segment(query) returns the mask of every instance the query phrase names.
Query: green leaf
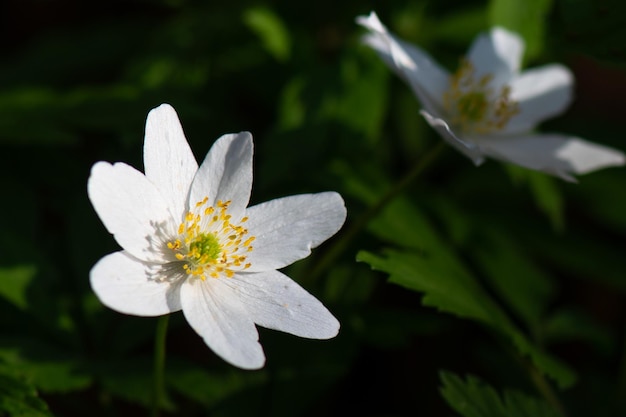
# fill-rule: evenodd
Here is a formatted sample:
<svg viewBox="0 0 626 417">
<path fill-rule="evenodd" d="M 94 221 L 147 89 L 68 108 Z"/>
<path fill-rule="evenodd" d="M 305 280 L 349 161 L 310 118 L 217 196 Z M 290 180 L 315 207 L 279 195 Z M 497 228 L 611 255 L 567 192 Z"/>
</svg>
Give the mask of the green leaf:
<svg viewBox="0 0 626 417">
<path fill-rule="evenodd" d="M 436 252 L 422 254 L 392 250 L 386 250 L 383 258 L 365 251 L 358 252 L 357 261 L 367 262 L 373 269 L 390 273 L 389 281 L 415 291 L 424 293 L 422 304 L 461 317 L 478 321 L 509 337 L 514 346 L 524 355 L 529 356 L 536 367 L 551 377 L 563 388 L 570 386 L 576 381 L 576 375 L 568 366 L 536 347 L 517 328 L 502 310 L 467 271 L 459 267 L 459 263 L 448 261 Z"/>
<path fill-rule="evenodd" d="M 255 7 L 245 11 L 243 17 L 244 22 L 251 30 L 255 32 L 262 42 L 267 51 L 279 61 L 285 61 L 289 58 L 291 51 L 291 40 L 287 29 L 280 17 L 271 10 L 264 7 Z"/>
<path fill-rule="evenodd" d="M 451 407 L 464 417 L 560 417 L 559 413 L 548 405 L 545 401 L 516 390 L 505 390 L 501 396 L 493 387 L 486 384 L 476 377 L 469 375 L 465 381 L 454 373 L 442 371 L 439 375 L 443 385 L 440 390 L 442 395 Z"/>
<path fill-rule="evenodd" d="M 376 56 L 372 54 L 358 55 L 346 54 L 340 63 L 338 70 L 341 78 L 339 90 L 329 89 L 322 101 L 318 116 L 324 120 L 335 120 L 356 131 L 365 135 L 367 139 L 373 142 L 375 138 L 379 137 L 387 110 L 388 94 L 387 82 L 390 76 L 389 72 Z"/>
<path fill-rule="evenodd" d="M 0 296 L 1 296 L 21 310 L 26 310 L 28 307 L 28 302 L 26 298 L 26 291 L 29 285 L 37 273 L 37 268 L 33 265 L 22 265 L 9 268 L 0 268 Z"/>
<path fill-rule="evenodd" d="M 603 354 L 608 357 L 615 349 L 615 340 L 612 338 L 610 330 L 604 325 L 593 319 L 582 311 L 570 309 L 562 309 L 554 312 L 546 321 L 542 329 L 542 335 L 546 343 L 553 343 L 566 342 L 574 340 L 585 341 L 595 348 L 598 352 Z"/>
<path fill-rule="evenodd" d="M 40 399 L 35 388 L 16 373 L 13 369 L 2 364 L 0 367 L 0 415 L 10 417 L 52 417 L 47 405 L 44 401 Z"/>
<path fill-rule="evenodd" d="M 436 256 L 445 258 L 445 262 L 450 262 L 461 268 L 448 246 L 439 236 L 437 232 L 432 226 L 428 218 L 413 204 L 407 198 L 399 197 L 389 203 L 368 225 L 368 230 L 381 239 L 395 245 L 420 251 L 428 251 Z"/>
<path fill-rule="evenodd" d="M 537 267 L 525 253 L 509 236 L 494 230 L 483 230 L 479 242 L 471 247 L 474 257 L 478 262 L 490 284 L 516 315 L 521 318 L 529 329 L 536 331 L 554 292 L 552 281 L 541 269 Z"/>
<path fill-rule="evenodd" d="M 415 291 L 424 292 L 423 305 L 434 307 L 441 311 L 453 314 L 463 318 L 469 318 L 503 331 L 508 332 L 512 325 L 500 309 L 467 272 L 459 268 L 457 264 L 448 262 L 436 251 L 430 252 L 423 255 L 393 250 L 386 250 L 383 258 L 365 251 L 358 252 L 357 261 L 368 263 L 374 269 L 390 273 L 389 281 Z"/>
<path fill-rule="evenodd" d="M 501 26 L 520 34 L 526 43 L 526 48 L 525 59 L 533 59 L 540 55 L 543 50 L 544 36 L 545 36 L 547 15 L 552 6 L 552 0 L 491 0 L 489 7 L 489 20 L 492 26 Z"/>
<path fill-rule="evenodd" d="M 57 346 L 52 345 L 44 341 L 35 339 L 5 339 L 0 346 L 0 359 L 13 369 L 26 377 L 40 391 L 48 393 L 63 393 L 86 388 L 91 384 L 91 376 L 84 371 L 83 363 Z"/>
<path fill-rule="evenodd" d="M 459 10 L 452 10 L 441 18 L 428 24 L 428 29 L 437 40 L 445 40 L 456 44 L 466 49 L 468 40 L 471 39 L 488 25 L 483 4 L 478 6 L 472 6 Z M 433 20 L 429 18 L 426 22 Z"/>
</svg>

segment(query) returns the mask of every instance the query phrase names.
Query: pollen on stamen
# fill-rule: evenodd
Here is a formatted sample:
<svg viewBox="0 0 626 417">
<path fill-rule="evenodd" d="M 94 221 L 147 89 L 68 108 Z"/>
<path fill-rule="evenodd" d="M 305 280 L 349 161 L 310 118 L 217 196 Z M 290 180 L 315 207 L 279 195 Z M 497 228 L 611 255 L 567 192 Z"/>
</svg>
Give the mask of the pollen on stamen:
<svg viewBox="0 0 626 417">
<path fill-rule="evenodd" d="M 193 205 L 191 210 L 185 214 L 183 220 L 177 230 L 179 236 L 166 243 L 167 248 L 172 251 L 177 262 L 181 262 L 184 275 L 205 281 L 207 277 L 216 278 L 224 277 L 231 278 L 239 271 L 251 268 L 251 263 L 243 264 L 247 257 L 237 254 L 243 252 L 249 252 L 253 250 L 251 243 L 255 240 L 255 236 L 248 236 L 249 231 L 239 224 L 231 223 L 233 219 L 232 214 L 227 212 L 232 200 L 219 200 L 212 206 L 208 206 L 208 196 Z M 245 223 L 249 217 L 245 216 L 238 223 Z"/>
<path fill-rule="evenodd" d="M 511 92 L 510 86 L 504 85 L 497 92 L 491 85 L 494 78 L 492 74 L 486 74 L 477 79 L 475 69 L 469 60 L 463 58 L 456 73 L 451 76 L 449 89 L 443 95 L 444 108 L 448 111 L 451 123 L 466 133 L 475 133 L 484 134 L 503 129 L 512 117 L 520 112 L 518 103 L 510 98 Z"/>
</svg>

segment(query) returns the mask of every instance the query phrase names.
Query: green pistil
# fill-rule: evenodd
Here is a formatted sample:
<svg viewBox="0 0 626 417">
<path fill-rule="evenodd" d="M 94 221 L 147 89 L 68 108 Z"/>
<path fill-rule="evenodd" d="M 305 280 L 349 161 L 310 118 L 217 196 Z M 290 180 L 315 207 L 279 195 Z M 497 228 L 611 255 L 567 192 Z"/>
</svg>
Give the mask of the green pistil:
<svg viewBox="0 0 626 417">
<path fill-rule="evenodd" d="M 190 245 L 190 254 L 195 258 L 204 262 L 217 260 L 221 253 L 221 246 L 216 236 L 211 233 L 206 234 L 199 234 L 196 238 Z"/>
<path fill-rule="evenodd" d="M 461 96 L 458 100 L 457 107 L 461 117 L 468 121 L 475 122 L 481 121 L 485 117 L 487 110 L 489 104 L 483 92 L 477 92 L 469 92 Z"/>
</svg>

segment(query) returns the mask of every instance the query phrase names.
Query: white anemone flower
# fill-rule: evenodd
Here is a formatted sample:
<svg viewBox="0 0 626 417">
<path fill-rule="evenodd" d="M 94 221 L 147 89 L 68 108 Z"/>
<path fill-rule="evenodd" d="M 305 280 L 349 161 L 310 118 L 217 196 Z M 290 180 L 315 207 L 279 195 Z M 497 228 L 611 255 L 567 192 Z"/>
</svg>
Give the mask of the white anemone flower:
<svg viewBox="0 0 626 417">
<path fill-rule="evenodd" d="M 623 165 L 626 159 L 623 152 L 560 133 L 537 134 L 532 131 L 540 122 L 564 112 L 572 100 L 573 76 L 563 65 L 553 64 L 520 72 L 521 59 L 524 51 L 524 42 L 518 35 L 498 27 L 477 37 L 456 73 L 451 74 L 432 59 L 425 51 L 394 36 L 380 21 L 374 11 L 368 16 L 359 16 L 356 21 L 370 31 L 362 38 L 366 44 L 374 49 L 388 66 L 410 86 L 422 105 L 422 114 L 426 120 L 447 142 L 467 156 L 477 165 L 482 164 L 487 156 L 557 176 L 569 181 L 576 181 L 571 174 L 584 174 L 604 167 Z"/>
<path fill-rule="evenodd" d="M 265 358 L 255 324 L 307 338 L 326 339 L 336 336 L 340 323 L 318 300 L 278 270 L 309 255 L 311 249 L 335 234 L 345 222 L 346 210 L 341 196 L 334 192 L 290 196 L 247 207 L 251 193 L 253 147 L 252 136 L 246 132 L 224 135 L 216 141 L 199 167 L 186 140 L 175 110 L 171 106 L 164 104 L 148 113 L 144 149 L 145 174 L 124 163 L 97 162 L 92 169 L 88 184 L 89 197 L 103 224 L 123 249 L 99 260 L 90 272 L 91 286 L 103 304 L 121 313 L 140 316 L 159 316 L 181 310 L 191 326 L 215 353 L 231 364 L 246 369 L 259 369 L 265 364 Z"/>
</svg>

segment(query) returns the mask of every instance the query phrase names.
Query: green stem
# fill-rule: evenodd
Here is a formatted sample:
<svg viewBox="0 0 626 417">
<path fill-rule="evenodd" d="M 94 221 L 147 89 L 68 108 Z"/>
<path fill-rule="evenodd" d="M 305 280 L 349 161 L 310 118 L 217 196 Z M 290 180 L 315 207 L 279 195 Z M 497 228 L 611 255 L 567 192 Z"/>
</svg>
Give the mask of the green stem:
<svg viewBox="0 0 626 417">
<path fill-rule="evenodd" d="M 567 414 L 563 405 L 554 391 L 552 387 L 541 372 L 539 372 L 535 366 L 531 363 L 527 362 L 527 367 L 529 374 L 530 378 L 538 391 L 547 402 L 558 412 L 560 416 L 566 416 Z"/>
<path fill-rule="evenodd" d="M 527 375 L 530 381 L 534 386 L 540 396 L 557 412 L 559 416 L 566 417 L 567 413 L 566 410 L 552 386 L 541 371 L 537 368 L 530 358 L 523 354 L 515 347 L 511 344 L 509 338 L 504 338 L 501 336 L 495 338 L 503 348 L 513 359 Z"/>
<path fill-rule="evenodd" d="M 151 417 L 159 417 L 160 405 L 165 398 L 164 374 L 166 343 L 166 338 L 169 315 L 165 315 L 158 318 L 155 338 L 154 353 L 153 395 L 152 402 L 152 408 Z"/>
<path fill-rule="evenodd" d="M 433 163 L 446 146 L 445 141 L 438 141 L 438 144 L 434 147 L 421 159 L 413 166 L 413 168 L 371 206 L 355 220 L 325 253 L 317 263 L 308 276 L 309 279 L 314 280 L 333 263 L 348 245 L 369 222 L 373 218 L 388 204 L 394 199 L 409 185 Z"/>
</svg>

